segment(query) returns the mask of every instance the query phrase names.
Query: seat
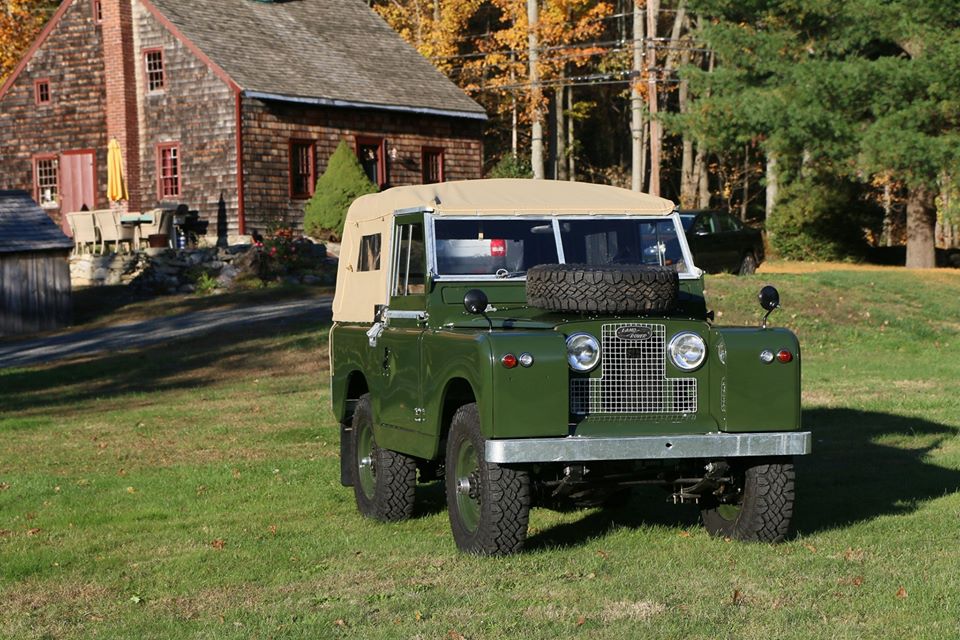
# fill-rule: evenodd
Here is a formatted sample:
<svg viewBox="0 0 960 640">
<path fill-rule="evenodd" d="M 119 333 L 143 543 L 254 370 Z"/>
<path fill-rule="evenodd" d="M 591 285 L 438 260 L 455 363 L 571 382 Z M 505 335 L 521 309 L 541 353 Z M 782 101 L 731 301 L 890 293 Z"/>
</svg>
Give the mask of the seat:
<svg viewBox="0 0 960 640">
<path fill-rule="evenodd" d="M 150 222 L 141 222 L 140 227 L 140 243 L 144 242 L 151 235 L 162 234 L 167 235 L 169 241 L 172 229 L 173 210 L 157 208 L 143 214 L 143 218 L 151 217 Z"/>
<path fill-rule="evenodd" d="M 74 254 L 78 255 L 85 252 L 88 247 L 92 254 L 98 239 L 94 218 L 91 212 L 87 211 L 67 213 L 67 219 L 71 229 L 75 245 L 74 250 Z"/>
<path fill-rule="evenodd" d="M 128 249 L 132 249 L 136 234 L 136 227 L 126 227 L 121 224 L 119 211 L 110 210 L 96 210 L 92 212 L 97 229 L 100 235 L 100 254 L 104 253 L 108 242 L 115 243 L 117 252 L 121 251 L 123 242 L 127 243 Z"/>
</svg>

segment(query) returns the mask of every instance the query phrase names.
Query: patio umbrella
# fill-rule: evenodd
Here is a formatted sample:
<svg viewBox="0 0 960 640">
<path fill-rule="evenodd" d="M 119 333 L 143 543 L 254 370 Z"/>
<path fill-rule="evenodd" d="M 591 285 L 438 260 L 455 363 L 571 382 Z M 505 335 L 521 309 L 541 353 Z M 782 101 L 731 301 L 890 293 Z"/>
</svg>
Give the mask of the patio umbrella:
<svg viewBox="0 0 960 640">
<path fill-rule="evenodd" d="M 107 194 L 110 201 L 128 200 L 128 193 L 124 179 L 123 164 L 120 146 L 116 139 L 112 139 L 108 145 L 108 155 L 107 159 L 108 173 Z"/>
</svg>

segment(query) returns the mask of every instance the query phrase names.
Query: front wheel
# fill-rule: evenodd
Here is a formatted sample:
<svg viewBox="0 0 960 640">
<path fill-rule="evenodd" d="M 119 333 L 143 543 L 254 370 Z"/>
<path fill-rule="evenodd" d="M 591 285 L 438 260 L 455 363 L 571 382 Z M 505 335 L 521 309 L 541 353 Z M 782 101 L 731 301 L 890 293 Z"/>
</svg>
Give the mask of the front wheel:
<svg viewBox="0 0 960 640">
<path fill-rule="evenodd" d="M 743 258 L 738 270 L 738 275 L 744 276 L 745 275 L 752 275 L 755 273 L 758 266 L 756 259 L 752 253 L 747 253 Z"/>
<path fill-rule="evenodd" d="M 737 466 L 732 469 L 733 483 L 725 488 L 722 495 L 705 497 L 701 507 L 701 518 L 706 529 L 714 536 L 727 537 L 737 540 L 774 543 L 784 540 L 788 532 L 793 512 L 795 493 L 795 473 L 791 457 L 774 461 L 761 461 Z"/>
<path fill-rule="evenodd" d="M 529 477 L 527 472 L 484 461 L 485 439 L 481 433 L 479 415 L 476 404 L 472 403 L 460 408 L 454 416 L 446 450 L 446 496 L 452 532 L 458 548 L 462 551 L 479 555 L 506 555 L 520 551 L 526 538 L 531 498 Z"/>
<path fill-rule="evenodd" d="M 358 510 L 365 516 L 382 521 L 397 521 L 408 519 L 413 513 L 417 469 L 415 460 L 403 454 L 378 447 L 374 439 L 373 422 L 369 394 L 365 394 L 359 400 L 352 421 L 351 459 L 355 497 Z"/>
</svg>

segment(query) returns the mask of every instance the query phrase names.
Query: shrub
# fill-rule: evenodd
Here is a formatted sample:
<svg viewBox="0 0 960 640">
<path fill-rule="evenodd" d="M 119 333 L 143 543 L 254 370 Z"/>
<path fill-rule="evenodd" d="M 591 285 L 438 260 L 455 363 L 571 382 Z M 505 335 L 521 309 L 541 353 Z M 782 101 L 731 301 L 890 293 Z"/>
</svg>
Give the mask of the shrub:
<svg viewBox="0 0 960 640">
<path fill-rule="evenodd" d="M 293 229 L 287 228 L 279 228 L 267 235 L 262 242 L 256 242 L 254 246 L 259 255 L 259 273 L 261 278 L 266 281 L 278 278 L 290 273 L 297 273 L 310 264 L 309 255 L 310 250 L 309 241 L 295 233 Z"/>
<path fill-rule="evenodd" d="M 529 162 L 512 154 L 508 153 L 503 156 L 490 171 L 488 175 L 489 178 L 532 178 L 533 174 Z"/>
<path fill-rule="evenodd" d="M 882 217 L 882 210 L 866 201 L 862 196 L 862 187 L 853 182 L 805 178 L 783 188 L 771 220 L 767 221 L 767 229 L 772 247 L 780 257 L 792 260 L 856 260 L 864 258 L 867 248 L 865 229 L 875 226 Z"/>
<path fill-rule="evenodd" d="M 305 209 L 304 229 L 308 235 L 340 238 L 342 234 L 346 213 L 351 203 L 358 197 L 378 191 L 377 186 L 372 183 L 364 172 L 351 148 L 342 140 L 333 154 L 323 175 L 318 179 L 314 195 L 308 202 Z"/>
</svg>

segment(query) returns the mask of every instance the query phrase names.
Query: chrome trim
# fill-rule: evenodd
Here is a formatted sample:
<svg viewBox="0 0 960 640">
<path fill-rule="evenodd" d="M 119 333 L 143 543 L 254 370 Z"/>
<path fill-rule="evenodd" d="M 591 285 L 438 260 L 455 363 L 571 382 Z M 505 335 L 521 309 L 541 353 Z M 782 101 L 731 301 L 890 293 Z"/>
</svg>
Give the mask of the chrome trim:
<svg viewBox="0 0 960 640">
<path fill-rule="evenodd" d="M 427 318 L 428 314 L 424 311 L 420 311 L 394 310 L 388 309 L 383 316 L 388 319 L 406 319 L 423 320 Z"/>
<path fill-rule="evenodd" d="M 570 437 L 487 440 L 485 447 L 485 458 L 487 462 L 503 464 L 561 462 L 580 462 L 604 460 L 652 460 L 805 455 L 812 451 L 812 432 L 781 432 L 759 433 L 713 433 L 697 435 L 611 437 Z"/>
</svg>

